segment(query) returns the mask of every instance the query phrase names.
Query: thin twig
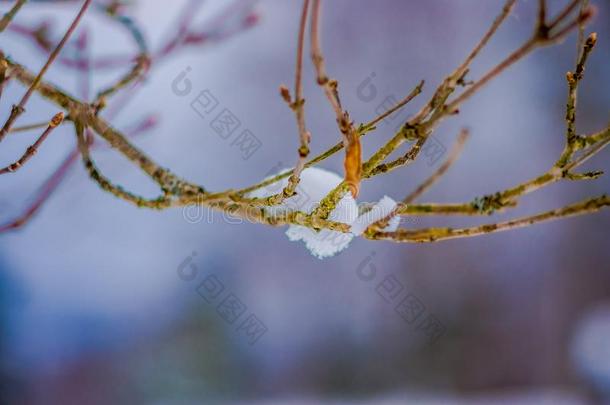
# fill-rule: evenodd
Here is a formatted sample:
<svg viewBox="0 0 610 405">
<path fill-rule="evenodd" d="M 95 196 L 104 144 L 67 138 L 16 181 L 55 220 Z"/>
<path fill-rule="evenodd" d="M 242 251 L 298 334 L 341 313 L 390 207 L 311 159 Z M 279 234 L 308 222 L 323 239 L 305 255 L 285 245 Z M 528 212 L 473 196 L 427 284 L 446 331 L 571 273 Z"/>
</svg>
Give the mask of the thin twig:
<svg viewBox="0 0 610 405">
<path fill-rule="evenodd" d="M 583 5 L 577 17 L 571 18 L 576 2 L 569 3 L 550 23 L 546 22 L 546 1 L 541 1 L 535 34 L 511 55 L 471 85 L 465 81 L 469 66 L 505 20 L 516 1 L 507 0 L 502 11 L 485 35 L 461 65 L 440 84 L 430 101 L 362 166 L 359 138 L 374 130 L 378 123 L 401 108 L 421 91 L 421 84 L 411 95 L 387 112 L 356 129 L 341 104 L 336 81 L 327 77 L 320 43 L 320 0 L 314 0 L 311 25 L 312 58 L 317 78 L 335 113 L 343 141 L 307 162 L 300 158 L 296 168 L 244 189 L 209 193 L 199 186 L 182 180 L 157 164 L 129 142 L 123 134 L 111 127 L 108 121 L 100 118 L 94 108 L 36 77 L 21 66 L 2 57 L 0 61 L 8 64 L 8 72 L 14 78 L 66 110 L 75 124 L 80 154 L 91 177 L 106 191 L 120 198 L 145 207 L 159 209 L 195 203 L 227 212 L 236 213 L 243 218 L 270 225 L 296 224 L 315 229 L 326 229 L 349 233 L 349 225 L 326 220 L 327 215 L 352 185 L 358 185 L 362 171 L 366 178 L 383 171 L 379 168 L 398 162 L 395 167 L 414 161 L 433 131 L 442 120 L 454 114 L 461 103 L 469 98 L 495 77 L 536 48 L 555 43 L 577 27 L 583 32 L 583 25 L 592 17 L 592 8 Z M 520 197 L 563 179 L 576 180 L 596 178 L 599 172 L 579 174 L 571 172 L 610 143 L 610 128 L 587 136 L 577 136 L 575 128 L 570 132 L 573 146 L 567 153 L 565 162 L 559 161 L 546 173 L 508 189 L 464 204 L 413 204 L 412 202 L 432 186 L 450 167 L 459 152 L 454 149 L 445 163 L 400 204 L 395 215 L 485 215 L 515 206 Z M 279 215 L 270 215 L 265 206 L 277 203 L 276 195 L 259 201 L 244 197 L 248 192 L 275 182 L 319 162 L 339 151 L 346 146 L 346 179 L 323 199 L 318 210 L 311 214 L 300 212 L 284 212 Z M 390 239 L 400 242 L 421 242 L 469 236 L 516 228 L 551 219 L 596 211 L 609 205 L 608 197 L 604 196 L 577 204 L 534 216 L 501 223 L 461 229 L 433 228 L 386 233 L 371 229 L 365 235 L 372 239 Z M 90 155 L 93 140 L 89 127 L 94 130 L 121 154 L 136 164 L 161 187 L 163 195 L 156 199 L 140 197 L 113 184 L 99 172 Z M 297 70 L 295 76 L 295 101 L 302 114 L 302 61 L 304 34 L 309 0 L 305 0 L 297 47 Z M 385 163 L 385 159 L 407 140 L 416 140 L 414 144 L 401 160 Z M 581 79 L 588 52 L 584 49 L 574 74 Z M 305 125 L 297 113 L 301 148 L 304 144 Z M 447 100 L 460 85 L 466 89 L 447 105 Z M 180 28 L 178 43 L 187 43 L 193 39 L 184 35 L 185 30 Z M 463 133 L 456 147 L 459 151 L 465 138 Z M 136 76 L 133 71 L 127 74 L 129 82 Z M 111 92 L 123 86 L 121 79 Z M 93 66 L 88 61 L 84 65 Z"/>
<path fill-rule="evenodd" d="M 364 179 L 380 173 L 385 173 L 415 160 L 427 139 L 432 129 L 441 119 L 454 113 L 442 108 L 446 100 L 453 92 L 458 83 L 462 80 L 470 64 L 494 35 L 510 13 L 514 5 L 514 0 L 507 0 L 502 10 L 482 39 L 477 44 L 463 63 L 445 79 L 435 92 L 429 103 L 425 106 L 399 130 L 397 134 L 368 159 L 362 166 L 362 175 Z M 346 190 L 345 184 L 341 184 L 325 197 L 316 211 L 319 216 L 323 218 L 327 217 L 343 196 Z M 381 164 L 388 156 L 408 139 L 417 140 L 416 144 L 402 157 L 387 164 Z M 422 122 L 430 113 L 438 108 L 437 114 L 424 123 Z"/>
<path fill-rule="evenodd" d="M 300 180 L 300 176 L 305 167 L 306 160 L 310 152 L 309 145 L 311 139 L 311 135 L 306 127 L 304 107 L 305 101 L 303 97 L 303 92 L 302 75 L 305 34 L 310 1 L 304 0 L 299 24 L 296 59 L 294 92 L 296 97 L 292 100 L 287 88 L 283 87 L 281 89 L 282 96 L 294 112 L 296 118 L 300 144 L 298 151 L 298 158 L 295 167 L 286 187 L 282 191 L 281 198 L 288 197 L 293 195 Z"/>
<path fill-rule="evenodd" d="M 80 10 L 61 40 L 50 55 L 45 64 L 40 71 L 18 104 L 12 108 L 10 116 L 3 127 L 0 131 L 0 142 L 5 138 L 15 121 L 25 110 L 25 106 L 34 91 L 51 65 L 55 60 L 78 25 L 90 5 L 92 0 L 85 0 Z"/>
<path fill-rule="evenodd" d="M 75 127 L 79 150 L 82 157 L 83 163 L 91 178 L 104 190 L 122 199 L 141 207 L 153 208 L 157 209 L 166 208 L 171 205 L 171 198 L 164 195 L 154 199 L 148 199 L 134 194 L 119 186 L 114 185 L 112 182 L 102 175 L 91 158 L 89 150 L 90 144 L 85 133 L 85 128 L 80 122 L 75 122 Z"/>
<path fill-rule="evenodd" d="M 149 54 L 147 44 L 141 31 L 135 22 L 131 19 L 123 15 L 118 14 L 112 10 L 106 10 L 109 16 L 127 29 L 138 50 L 138 55 L 134 58 L 133 67 L 113 84 L 98 92 L 96 99 L 93 104 L 99 109 L 106 105 L 107 99 L 122 89 L 133 83 L 139 82 L 148 72 L 152 63 Z"/>
<path fill-rule="evenodd" d="M 330 79 L 327 75 L 321 46 L 320 35 L 321 0 L 313 0 L 311 27 L 311 57 L 317 76 L 317 83 L 323 87 L 325 94 L 335 113 L 338 123 L 342 120 L 344 115 L 338 95 L 337 90 L 337 82 Z M 345 133 L 342 130 L 342 133 L 345 137 Z"/>
<path fill-rule="evenodd" d="M 76 121 L 86 124 L 102 137 L 116 150 L 138 166 L 145 173 L 165 190 L 171 193 L 188 192 L 202 192 L 203 188 L 199 186 L 186 183 L 168 170 L 161 167 L 126 139 L 125 135 L 115 129 L 105 120 L 98 116 L 89 104 L 80 101 L 52 85 L 41 81 L 36 89 L 39 94 L 69 112 L 69 117 Z M 10 69 L 16 79 L 25 85 L 30 85 L 36 77 L 23 66 L 7 60 Z"/>
<path fill-rule="evenodd" d="M 418 207 L 403 206 L 399 210 L 400 215 L 436 215 L 440 214 L 455 215 L 474 215 L 489 214 L 517 205 L 517 199 L 562 179 L 575 180 L 585 180 L 598 178 L 601 172 L 578 174 L 573 171 L 610 144 L 610 127 L 604 130 L 586 137 L 576 137 L 574 122 L 576 103 L 575 104 L 577 86 L 583 77 L 584 67 L 597 39 L 597 35 L 593 32 L 578 52 L 580 56 L 577 62 L 574 73 L 568 73 L 568 83 L 570 90 L 568 95 L 567 112 L 567 128 L 566 145 L 559 160 L 545 173 L 537 177 L 501 192 L 478 199 L 470 203 L 443 205 L 425 204 Z M 574 158 L 579 149 L 588 148 L 578 157 Z"/>
<path fill-rule="evenodd" d="M 388 114 L 382 114 L 366 124 L 362 124 L 357 131 L 360 137 L 365 136 L 375 128 L 376 124 L 401 108 L 414 98 L 421 93 L 423 81 L 413 89 L 409 95 L 390 110 L 392 111 Z M 257 190 L 268 186 L 290 176 L 294 169 L 276 175 L 251 186 L 235 191 L 235 195 L 243 196 Z M 305 168 L 311 167 L 327 159 L 344 148 L 343 142 L 340 142 L 306 162 Z M 252 202 L 255 203 L 254 199 Z"/>
<path fill-rule="evenodd" d="M 176 49 L 186 36 L 190 28 L 190 24 L 196 15 L 198 10 L 203 4 L 204 2 L 200 0 L 190 0 L 182 9 L 177 22 L 171 29 L 170 38 L 166 40 L 164 44 L 155 55 L 154 59 L 167 55 Z"/>
<path fill-rule="evenodd" d="M 2 224 L 0 224 L 0 233 L 18 229 L 24 225 L 33 218 L 36 213 L 40 210 L 43 205 L 57 189 L 60 183 L 64 180 L 70 169 L 77 160 L 79 154 L 78 150 L 74 150 L 68 155 L 60 165 L 46 181 L 41 188 L 35 197 L 33 202 L 25 209 L 25 211 L 16 218 Z"/>
<path fill-rule="evenodd" d="M 344 179 L 345 187 L 350 190 L 354 198 L 358 196 L 362 174 L 362 148 L 359 134 L 355 129 L 348 112 L 343 109 L 340 99 L 338 89 L 338 81 L 329 79 L 327 75 L 321 46 L 320 35 L 321 0 L 313 0 L 311 30 L 311 58 L 317 74 L 317 82 L 324 89 L 324 93 L 335 113 L 338 126 L 342 136 L 346 151 L 345 153 L 344 166 L 345 174 Z M 320 208 L 316 209 L 316 215 L 325 218 L 327 214 L 321 203 Z"/>
<path fill-rule="evenodd" d="M 574 72 L 568 72 L 566 76 L 568 84 L 568 99 L 566 107 L 566 146 L 560 160 L 560 165 L 567 163 L 567 159 L 580 147 L 579 140 L 576 131 L 576 115 L 578 92 L 578 87 L 584 76 L 584 68 L 588 58 L 595 46 L 597 41 L 597 34 L 592 32 L 578 52 L 580 56 L 577 61 Z"/>
<path fill-rule="evenodd" d="M 0 33 L 4 31 L 6 28 L 11 22 L 15 16 L 19 11 L 23 5 L 28 1 L 26 0 L 16 0 L 16 1 L 12 8 L 6 13 L 4 15 L 0 21 Z"/>
<path fill-rule="evenodd" d="M 475 94 L 504 71 L 536 49 L 543 46 L 549 46 L 558 42 L 570 31 L 577 27 L 573 23 L 584 24 L 594 15 L 590 7 L 587 12 L 574 19 L 572 24 L 568 24 L 570 30 L 562 30 L 561 35 L 550 38 L 550 34 L 545 23 L 545 29 L 541 29 L 539 21 L 533 35 L 520 47 L 469 87 L 452 102 L 445 106 L 444 103 L 453 91 L 451 87 L 447 87 L 447 83 L 455 80 L 456 71 L 444 81 L 430 101 L 430 106 L 424 108 L 413 118 L 388 142 L 364 164 L 364 178 L 388 172 L 412 162 L 417 158 L 431 132 L 443 119 L 456 113 L 460 105 Z M 388 163 L 381 163 L 399 146 L 407 139 L 419 140 L 404 156 Z M 507 15 L 506 10 L 511 11 L 508 2 L 497 20 L 504 21 Z M 562 21 L 570 15 L 564 9 L 558 22 Z M 426 121 L 421 121 L 430 112 L 436 110 L 435 114 Z M 493 24 L 490 32 L 497 30 Z M 566 9 L 572 6 L 568 5 Z"/>
<path fill-rule="evenodd" d="M 226 8 L 223 13 L 212 21 L 210 27 L 202 31 L 196 32 L 190 29 L 178 40 L 172 45 L 167 44 L 161 47 L 151 58 L 155 64 L 168 57 L 176 51 L 189 47 L 224 41 L 241 32 L 254 26 L 257 22 L 256 15 L 251 12 L 245 15 L 239 26 L 230 31 L 225 31 L 222 35 L 218 35 L 218 29 L 222 22 L 239 6 L 246 9 L 244 13 L 250 9 L 254 1 L 250 0 L 246 6 L 244 0 L 236 0 L 231 6 Z M 56 62 L 66 67 L 78 70 L 92 69 L 97 70 L 104 70 L 120 68 L 133 62 L 133 55 L 123 54 L 113 54 L 99 57 L 90 61 L 86 64 L 82 61 L 66 56 L 60 56 Z M 52 48 L 51 42 L 45 35 L 50 31 L 46 25 L 33 29 L 17 24 L 11 24 L 8 30 L 32 41 L 41 50 L 47 53 L 51 52 Z M 201 0 L 193 0 L 192 3 L 203 4 Z M 185 14 L 190 10 L 185 7 Z M 100 7 L 107 14 L 107 10 Z"/>
<path fill-rule="evenodd" d="M 582 0 L 572 0 L 556 17 L 547 24 L 548 29 L 550 30 L 554 28 L 558 25 L 574 11 L 578 5 Z"/>
<path fill-rule="evenodd" d="M 592 147 L 580 156 L 564 167 L 569 172 L 583 164 L 602 150 L 610 143 L 610 135 L 608 137 Z"/>
<path fill-rule="evenodd" d="M 469 98 L 489 82 L 515 63 L 527 55 L 533 50 L 540 46 L 546 46 L 558 42 L 566 35 L 580 25 L 586 23 L 592 16 L 592 10 L 590 9 L 584 11 L 575 19 L 558 32 L 548 36 L 544 36 L 545 33 L 537 30 L 534 35 L 519 48 L 503 61 L 488 72 L 446 107 L 449 113 L 456 111 L 459 105 Z M 574 5 L 578 4 L 579 0 L 575 0 L 564 9 L 547 27 L 549 31 L 571 14 L 570 13 Z M 545 14 L 541 12 L 541 15 Z"/>
<path fill-rule="evenodd" d="M 457 141 L 445 162 L 431 175 L 423 182 L 411 193 L 390 213 L 385 217 L 378 221 L 372 224 L 367 228 L 367 232 L 383 229 L 388 226 L 390 220 L 399 214 L 400 206 L 408 206 L 433 186 L 449 169 L 455 162 L 460 155 L 469 136 L 468 130 L 463 129 L 458 136 Z"/>
<path fill-rule="evenodd" d="M 309 10 L 309 0 L 304 0 L 302 12 L 299 27 L 296 64 L 295 81 L 295 85 L 294 89 L 295 93 L 294 107 L 297 121 L 301 146 L 299 150 L 299 162 L 295 171 L 295 176 L 299 176 L 302 169 L 303 164 L 309 153 L 310 134 L 308 134 L 305 123 L 303 90 L 302 75 L 305 33 L 307 22 L 307 18 Z"/>
<path fill-rule="evenodd" d="M 578 32 L 577 48 L 576 59 L 577 63 L 581 56 L 582 50 L 585 44 L 585 31 L 586 25 L 582 23 L 579 27 Z M 589 7 L 589 0 L 582 0 L 580 12 L 581 17 Z"/>
<path fill-rule="evenodd" d="M 455 162 L 460 155 L 469 136 L 469 132 L 464 128 L 459 135 L 456 143 L 450 152 L 448 157 L 444 163 L 429 177 L 401 202 L 406 205 L 407 205 L 412 203 L 428 190 L 444 175 Z"/>
<path fill-rule="evenodd" d="M 473 62 L 483 49 L 495 35 L 501 26 L 506 20 L 513 10 L 516 0 L 506 0 L 506 1 L 500 13 L 495 19 L 482 38 L 475 46 L 460 66 L 453 71 L 443 82 L 437 89 L 431 99 L 409 122 L 411 125 L 415 123 L 420 122 L 424 119 L 435 109 L 443 106 L 448 97 L 454 92 L 456 87 L 464 78 Z"/>
<path fill-rule="evenodd" d="M 77 163 L 80 152 L 77 145 L 64 159 L 58 168 L 49 176 L 35 196 L 33 201 L 19 216 L 0 225 L 0 233 L 18 229 L 28 223 L 40 210 L 45 203 L 59 187 L 66 178 L 69 173 L 71 168 Z M 130 129 L 126 130 L 126 134 L 131 137 L 140 135 L 144 131 L 149 129 L 155 125 L 155 121 L 149 117 Z M 92 148 L 98 147 L 103 150 L 103 146 L 95 145 L 92 144 Z M 88 142 L 92 143 L 93 139 L 90 136 Z M 65 119 L 62 124 L 66 122 Z"/>
<path fill-rule="evenodd" d="M 604 195 L 600 197 L 590 199 L 558 209 L 545 212 L 540 214 L 498 223 L 465 228 L 430 228 L 413 230 L 401 229 L 394 232 L 377 232 L 370 234 L 365 234 L 365 237 L 375 240 L 385 240 L 397 242 L 426 243 L 435 242 L 452 239 L 471 237 L 516 229 L 521 228 L 543 222 L 592 213 L 610 207 L 610 197 Z"/>
<path fill-rule="evenodd" d="M 546 27 L 547 18 L 546 13 L 547 15 L 547 9 L 546 0 L 539 0 L 538 3 L 539 3 L 538 10 L 538 20 L 537 24 L 538 28 Z"/>
<path fill-rule="evenodd" d="M 48 125 L 48 121 L 44 121 L 46 122 L 43 122 L 16 127 L 12 128 L 9 132 L 12 133 L 27 132 L 33 130 L 46 128 Z"/>
<path fill-rule="evenodd" d="M 377 117 L 371 121 L 367 123 L 362 125 L 360 131 L 367 131 L 373 129 L 378 124 L 387 118 L 395 113 L 400 110 L 421 93 L 425 82 L 423 79 L 406 97 L 401 100 L 394 106 Z"/>
<path fill-rule="evenodd" d="M 35 143 L 28 147 L 25 153 L 16 161 L 10 165 L 0 169 L 0 175 L 10 173 L 14 173 L 22 167 L 37 153 L 38 149 L 42 143 L 46 140 L 49 134 L 58 126 L 63 122 L 64 115 L 61 111 L 60 113 L 56 114 L 48 124 L 45 130 L 35 142 Z"/>
<path fill-rule="evenodd" d="M 8 64 L 5 60 L 1 60 L 0 63 L 0 97 L 1 99 L 4 88 L 10 79 L 10 75 L 9 77 L 7 73 L 8 68 Z"/>
</svg>

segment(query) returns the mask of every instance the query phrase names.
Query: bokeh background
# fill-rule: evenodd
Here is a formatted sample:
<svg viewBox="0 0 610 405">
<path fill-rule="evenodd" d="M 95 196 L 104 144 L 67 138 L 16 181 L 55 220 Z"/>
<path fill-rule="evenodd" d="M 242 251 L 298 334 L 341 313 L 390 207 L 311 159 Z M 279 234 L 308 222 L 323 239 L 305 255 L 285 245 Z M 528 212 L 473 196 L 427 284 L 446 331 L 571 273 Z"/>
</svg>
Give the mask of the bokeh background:
<svg viewBox="0 0 610 405">
<path fill-rule="evenodd" d="M 9 404 L 360 403 L 585 403 L 610 401 L 610 211 L 506 233 L 428 245 L 401 245 L 355 240 L 341 255 L 321 261 L 311 256 L 302 244 L 288 241 L 282 229 L 234 223 L 217 214 L 196 220 L 179 209 L 158 212 L 138 209 L 99 190 L 78 164 L 37 216 L 24 229 L 0 235 L 0 402 Z M 245 186 L 294 161 L 297 139 L 294 117 L 277 94 L 280 83 L 292 83 L 300 1 L 260 0 L 255 7 L 259 20 L 253 27 L 230 38 L 180 52 L 161 62 L 112 123 L 123 129 L 153 112 L 160 124 L 134 142 L 163 165 L 214 190 Z M 460 63 L 501 8 L 502 1 L 464 0 L 460 1 L 336 0 L 324 4 L 323 39 L 329 72 L 339 80 L 343 102 L 356 121 L 368 121 L 387 97 L 401 98 L 423 78 L 428 88 L 405 112 L 413 112 L 447 73 Z M 566 71 L 574 68 L 575 38 L 574 34 L 561 45 L 536 52 L 488 86 L 462 108 L 460 115 L 441 124 L 435 138 L 448 148 L 464 125 L 473 135 L 460 161 L 423 200 L 442 202 L 469 201 L 538 175 L 552 164 L 563 146 Z M 599 11 L 590 29 L 599 32 L 599 44 L 589 63 L 581 90 L 578 119 L 579 131 L 592 132 L 608 124 L 610 100 L 610 2 L 593 0 Z M 0 190 L 1 221 L 17 215 L 76 142 L 72 130 L 66 125 L 54 132 L 31 163 L 14 176 L 2 176 Z M 208 90 L 263 142 L 259 150 L 245 161 L 238 149 L 212 132 L 209 117 L 201 118 L 188 105 L 199 91 Z M 476 78 L 515 48 L 532 32 L 537 1 L 523 0 L 473 67 L 471 77 Z M 519 208 L 498 218 L 535 213 L 609 191 L 609 179 L 554 185 L 525 198 Z M 171 35 L 185 1 L 138 0 L 126 10 L 141 27 L 152 49 Z M 339 139 L 333 117 L 306 62 L 305 94 L 314 152 L 321 151 Z M 78 30 L 88 30 L 92 57 L 135 51 L 126 34 L 100 13 L 91 12 Z M 435 168 L 425 160 L 364 185 L 361 201 L 376 201 L 386 194 L 399 199 Z M 53 38 L 58 38 L 75 13 L 79 2 L 30 2 L 15 21 L 28 27 L 51 21 Z M 221 298 L 232 292 L 248 309 L 231 325 L 197 292 L 201 281 L 212 275 L 226 287 Z M 151 183 L 114 152 L 101 149 L 94 154 L 103 170 L 118 182 L 143 193 L 153 194 Z M 9 31 L 0 35 L 0 49 L 33 70 L 42 66 L 45 57 L 31 42 Z M 45 78 L 77 93 L 83 76 L 56 63 Z M 35 96 L 20 124 L 46 120 L 56 112 L 54 107 Z M 8 163 L 36 134 L 14 136 L 2 143 L 0 160 Z M 230 2 L 208 0 L 194 18 L 194 27 L 201 29 Z M 419 319 L 404 319 L 394 309 L 407 294 L 424 307 Z M 239 324 L 252 313 L 267 329 L 254 344 Z M 172 81 L 189 66 L 193 92 L 182 98 L 172 91 Z M 479 219 L 404 219 L 404 226 L 480 223 Z M 25 89 L 12 82 L 1 97 L 3 118 Z M 390 136 L 392 126 L 387 124 L 363 143 L 368 154 Z M 92 75 L 92 93 L 125 71 L 119 69 Z M 400 282 L 404 290 L 390 303 L 379 293 L 390 281 Z M 181 280 L 177 271 L 184 262 L 197 267 L 194 281 Z M 378 92 L 372 100 L 361 97 L 356 89 L 368 79 Z M 587 168 L 609 170 L 607 152 L 587 163 Z M 325 161 L 322 167 L 341 172 L 340 157 Z M 422 322 L 435 319 L 436 334 Z M 567 2 L 549 1 L 554 12 Z"/>
</svg>

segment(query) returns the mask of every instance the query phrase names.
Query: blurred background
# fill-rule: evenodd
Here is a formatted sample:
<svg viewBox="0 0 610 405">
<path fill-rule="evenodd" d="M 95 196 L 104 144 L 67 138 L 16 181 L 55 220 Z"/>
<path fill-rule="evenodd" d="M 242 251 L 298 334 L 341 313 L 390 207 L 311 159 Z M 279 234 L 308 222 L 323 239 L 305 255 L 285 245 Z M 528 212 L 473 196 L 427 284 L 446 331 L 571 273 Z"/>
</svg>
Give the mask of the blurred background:
<svg viewBox="0 0 610 405">
<path fill-rule="evenodd" d="M 235 222 L 220 215 L 176 209 L 161 212 L 138 209 L 98 189 L 78 163 L 26 227 L 0 235 L 0 404 L 232 404 L 575 403 L 610 403 L 610 211 L 509 232 L 427 245 L 404 245 L 356 240 L 342 253 L 324 261 L 311 256 L 302 243 L 289 242 L 282 229 Z M 211 40 L 175 51 L 155 65 L 145 84 L 127 91 L 127 99 L 111 121 L 123 131 L 152 116 L 158 123 L 132 141 L 165 167 L 212 190 L 246 186 L 294 162 L 297 139 L 294 117 L 278 95 L 279 84 L 292 84 L 297 26 L 301 2 L 277 0 L 243 1 L 217 25 L 213 24 L 232 4 L 227 0 L 187 1 L 138 0 L 123 10 L 141 29 L 151 49 L 158 49 L 175 34 L 186 9 L 196 32 L 205 32 Z M 323 42 L 329 73 L 339 80 L 343 103 L 357 122 L 369 121 L 388 98 L 402 99 L 422 78 L 428 83 L 423 95 L 363 142 L 366 155 L 389 138 L 394 127 L 422 105 L 438 83 L 462 61 L 501 9 L 503 1 L 336 0 L 323 2 Z M 548 170 L 564 146 L 565 72 L 573 68 L 576 48 L 574 34 L 561 45 L 536 52 L 489 85 L 439 128 L 434 139 L 447 150 L 465 125 L 473 134 L 460 160 L 423 201 L 462 202 L 512 186 Z M 0 180 L 0 223 L 17 216 L 34 201 L 37 191 L 75 146 L 74 134 L 68 124 L 56 130 L 24 170 Z M 598 32 L 598 45 L 589 62 L 579 98 L 578 131 L 593 132 L 606 126 L 610 117 L 610 2 L 593 0 L 599 11 L 590 29 Z M 65 57 L 101 59 L 109 55 L 135 55 L 128 33 L 95 8 L 85 18 L 73 38 L 87 38 L 88 46 L 80 51 L 74 41 L 65 49 Z M 532 33 L 537 1 L 523 0 L 474 65 L 470 77 L 477 78 L 518 46 Z M 558 207 L 609 191 L 608 177 L 596 181 L 557 184 L 526 197 L 517 210 L 497 216 L 499 220 Z M 261 142 L 251 155 L 215 133 L 210 124 L 215 116 L 196 113 L 190 103 L 206 90 Z M 364 184 L 360 201 L 377 201 L 385 194 L 399 200 L 440 164 L 431 154 L 415 164 Z M 314 80 L 308 59 L 305 71 L 306 114 L 313 137 L 312 150 L 319 153 L 339 139 L 333 115 Z M 26 5 L 15 20 L 17 27 L 48 27 L 44 34 L 56 41 L 74 17 L 80 2 L 31 2 Z M 90 98 L 129 68 L 97 69 L 89 75 L 57 62 L 45 77 L 69 92 Z M 116 152 L 98 147 L 93 156 L 111 179 L 143 194 L 153 195 L 154 187 Z M 0 49 L 34 71 L 42 66 L 46 54 L 26 35 L 13 27 L 0 36 Z M 38 134 L 31 132 L 9 137 L 0 148 L 0 161 L 11 162 Z M 46 121 L 58 111 L 36 95 L 18 124 Z M 488 222 L 484 219 L 403 219 L 403 226 L 462 225 Z M 2 119 L 25 90 L 12 81 L 2 94 Z M 610 170 L 606 152 L 588 162 L 586 169 Z M 180 96 L 172 83 L 185 71 L 192 89 Z M 340 156 L 325 161 L 321 167 L 342 172 Z M 549 1 L 553 13 L 568 2 Z M 12 2 L 1 2 L 4 13 Z"/>
</svg>

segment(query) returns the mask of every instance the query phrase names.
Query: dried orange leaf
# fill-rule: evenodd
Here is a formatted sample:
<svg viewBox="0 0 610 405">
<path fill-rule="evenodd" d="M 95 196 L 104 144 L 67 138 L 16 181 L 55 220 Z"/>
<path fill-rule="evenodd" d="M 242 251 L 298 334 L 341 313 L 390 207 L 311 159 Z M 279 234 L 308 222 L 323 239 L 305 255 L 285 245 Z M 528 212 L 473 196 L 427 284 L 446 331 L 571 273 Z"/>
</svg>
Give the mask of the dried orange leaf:
<svg viewBox="0 0 610 405">
<path fill-rule="evenodd" d="M 359 136 L 352 131 L 349 132 L 348 139 L 348 143 L 344 162 L 345 174 L 345 181 L 349 186 L 351 193 L 354 198 L 358 197 L 359 192 L 362 170 L 361 145 Z"/>
</svg>

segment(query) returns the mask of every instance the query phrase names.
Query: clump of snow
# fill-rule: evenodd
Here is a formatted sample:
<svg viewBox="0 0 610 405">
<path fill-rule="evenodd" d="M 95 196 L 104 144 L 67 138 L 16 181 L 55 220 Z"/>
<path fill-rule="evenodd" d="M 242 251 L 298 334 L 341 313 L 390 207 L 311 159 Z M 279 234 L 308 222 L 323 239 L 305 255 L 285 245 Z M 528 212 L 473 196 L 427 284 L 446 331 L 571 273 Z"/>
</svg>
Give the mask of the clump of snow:
<svg viewBox="0 0 610 405">
<path fill-rule="evenodd" d="M 280 205 L 266 208 L 271 215 L 287 211 L 301 211 L 309 214 L 313 212 L 323 198 L 333 189 L 340 184 L 343 179 L 335 173 L 320 168 L 307 168 L 301 174 L 299 184 L 296 189 L 296 195 L 287 199 Z M 346 248 L 354 235 L 324 229 L 318 232 L 303 226 L 291 225 L 286 234 L 291 241 L 303 241 L 312 254 L 320 259 L 332 256 Z M 346 194 L 339 202 L 336 207 L 329 215 L 329 220 L 344 223 L 349 225 L 355 221 L 358 215 L 358 207 L 351 194 Z M 252 197 L 266 197 L 279 192 L 289 183 L 287 178 L 265 188 L 257 190 L 249 195 Z"/>
<path fill-rule="evenodd" d="M 368 226 L 391 213 L 397 203 L 386 196 L 369 211 L 358 217 L 358 206 L 351 194 L 347 193 L 339 202 L 329 216 L 330 221 L 343 223 L 352 226 L 352 233 L 345 233 L 324 229 L 317 232 L 307 227 L 296 225 L 290 225 L 286 234 L 291 241 L 302 241 L 313 255 L 320 259 L 333 256 L 346 248 L 354 237 L 361 235 Z M 266 208 L 267 212 L 271 215 L 289 211 L 300 211 L 311 214 L 325 196 L 343 181 L 342 177 L 333 172 L 318 168 L 307 168 L 301 173 L 300 182 L 296 189 L 296 194 L 279 205 Z M 286 178 L 249 194 L 250 197 L 264 198 L 280 192 L 288 183 L 288 179 Z M 389 225 L 385 230 L 392 231 L 398 228 L 400 218 L 392 218 Z"/>
<path fill-rule="evenodd" d="M 351 227 L 351 232 L 355 235 L 359 236 L 372 224 L 384 218 L 393 212 L 397 205 L 396 201 L 385 195 L 371 210 L 358 217 Z M 392 232 L 396 230 L 400 223 L 400 217 L 394 216 L 389 222 L 384 231 Z"/>
</svg>

